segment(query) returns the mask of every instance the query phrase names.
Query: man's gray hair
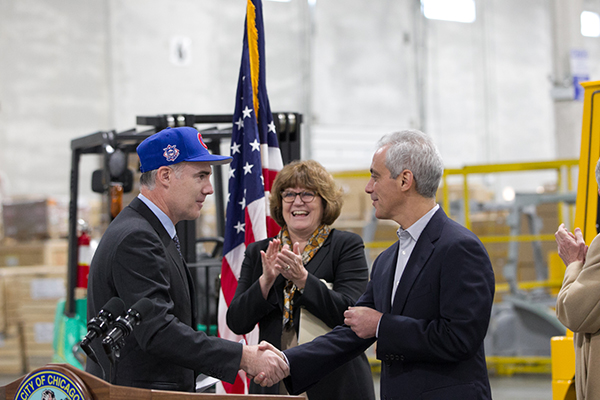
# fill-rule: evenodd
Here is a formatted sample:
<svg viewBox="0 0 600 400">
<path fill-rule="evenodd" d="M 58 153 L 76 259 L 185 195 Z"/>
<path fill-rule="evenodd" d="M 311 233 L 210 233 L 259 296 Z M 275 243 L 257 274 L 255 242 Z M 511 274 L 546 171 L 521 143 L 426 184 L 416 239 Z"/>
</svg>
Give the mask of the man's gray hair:
<svg viewBox="0 0 600 400">
<path fill-rule="evenodd" d="M 388 147 L 385 164 L 394 179 L 398 177 L 403 170 L 411 170 L 415 181 L 417 193 L 426 198 L 435 198 L 438 187 L 444 170 L 443 161 L 435 145 L 429 136 L 418 130 L 410 129 L 386 135 L 379 140 L 377 148 Z"/>
<path fill-rule="evenodd" d="M 140 179 L 140 186 L 145 187 L 150 191 L 155 188 L 156 177 L 158 169 L 153 169 L 155 170 L 148 171 L 141 174 Z M 176 177 L 180 178 L 185 162 L 180 162 L 180 163 L 169 165 L 171 166 L 167 166 L 172 169 L 175 173 Z"/>
</svg>

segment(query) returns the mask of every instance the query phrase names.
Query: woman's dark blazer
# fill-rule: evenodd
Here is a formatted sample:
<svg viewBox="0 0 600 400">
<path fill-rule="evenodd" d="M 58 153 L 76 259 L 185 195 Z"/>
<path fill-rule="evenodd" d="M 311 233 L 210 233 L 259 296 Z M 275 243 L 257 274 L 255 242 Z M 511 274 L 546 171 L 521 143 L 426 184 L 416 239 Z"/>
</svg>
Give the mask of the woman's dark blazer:
<svg viewBox="0 0 600 400">
<path fill-rule="evenodd" d="M 305 308 L 332 328 L 343 323 L 343 313 L 348 307 L 353 305 L 366 288 L 368 280 L 368 271 L 362 238 L 354 233 L 332 229 L 324 244 L 305 267 L 309 272 L 303 294 L 297 293 L 294 300 L 293 314 L 294 326 L 297 333 L 301 307 Z M 256 324 L 259 323 L 259 340 L 264 340 L 281 349 L 281 343 L 283 312 L 283 289 L 286 279 L 281 275 L 277 277 L 265 301 L 262 295 L 259 278 L 262 274 L 261 250 L 266 250 L 271 239 L 266 239 L 252 244 L 247 247 L 236 292 L 227 312 L 227 323 L 231 330 L 237 334 L 245 334 L 253 330 Z M 367 400 L 375 398 L 371 371 L 367 358 L 363 353 L 327 376 L 307 392 L 310 400 L 360 399 Z M 279 393 L 279 384 L 266 389 L 251 383 L 250 393 Z M 333 284 L 333 290 L 328 289 L 322 280 Z"/>
</svg>

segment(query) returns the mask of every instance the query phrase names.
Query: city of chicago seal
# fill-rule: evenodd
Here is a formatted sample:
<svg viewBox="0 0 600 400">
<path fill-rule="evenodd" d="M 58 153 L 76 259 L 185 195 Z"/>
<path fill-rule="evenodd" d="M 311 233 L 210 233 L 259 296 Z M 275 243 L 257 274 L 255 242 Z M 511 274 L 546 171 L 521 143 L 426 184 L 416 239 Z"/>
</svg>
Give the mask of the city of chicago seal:
<svg viewBox="0 0 600 400">
<path fill-rule="evenodd" d="M 21 383 L 15 396 L 15 400 L 84 400 L 86 399 L 80 386 L 69 377 L 59 372 L 49 369 L 43 369 L 34 372 L 26 377 Z"/>
</svg>

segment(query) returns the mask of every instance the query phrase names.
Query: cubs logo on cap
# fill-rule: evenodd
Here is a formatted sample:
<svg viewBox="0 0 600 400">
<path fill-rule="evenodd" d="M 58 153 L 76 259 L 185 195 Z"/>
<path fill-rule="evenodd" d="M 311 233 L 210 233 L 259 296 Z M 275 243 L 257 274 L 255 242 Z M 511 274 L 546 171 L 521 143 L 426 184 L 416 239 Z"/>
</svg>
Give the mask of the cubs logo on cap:
<svg viewBox="0 0 600 400">
<path fill-rule="evenodd" d="M 208 148 L 206 144 L 204 143 L 201 133 L 198 133 L 198 139 L 200 143 L 204 148 L 208 150 Z"/>
<path fill-rule="evenodd" d="M 195 129 L 191 127 L 180 127 L 176 128 L 166 128 L 145 139 L 136 149 L 140 160 L 140 171 L 145 172 L 185 161 L 190 162 L 207 162 L 214 165 L 226 164 L 231 162 L 232 157 L 220 155 L 211 154 L 203 140 L 202 135 Z"/>
</svg>

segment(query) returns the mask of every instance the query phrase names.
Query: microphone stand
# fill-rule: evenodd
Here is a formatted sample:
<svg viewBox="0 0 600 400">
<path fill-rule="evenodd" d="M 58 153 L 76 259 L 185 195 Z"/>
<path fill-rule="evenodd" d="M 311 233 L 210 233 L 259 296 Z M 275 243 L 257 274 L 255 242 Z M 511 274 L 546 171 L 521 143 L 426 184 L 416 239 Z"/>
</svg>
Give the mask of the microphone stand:
<svg viewBox="0 0 600 400">
<path fill-rule="evenodd" d="M 105 345 L 105 351 L 108 357 L 110 363 L 109 374 L 110 380 L 109 378 L 109 383 L 116 384 L 116 377 L 117 365 L 120 358 L 120 353 L 121 349 L 125 343 L 124 337 L 110 344 L 110 352 Z"/>
<path fill-rule="evenodd" d="M 113 329 L 103 338 L 102 345 L 110 363 L 110 383 L 114 384 L 116 380 L 116 376 L 117 364 L 119 360 L 121 348 L 125 345 L 125 338 L 132 332 L 133 328 L 141 322 L 142 315 L 152 310 L 154 306 L 152 302 L 146 298 L 142 298 L 132 306 L 125 317 L 120 317 L 115 320 Z"/>
</svg>

